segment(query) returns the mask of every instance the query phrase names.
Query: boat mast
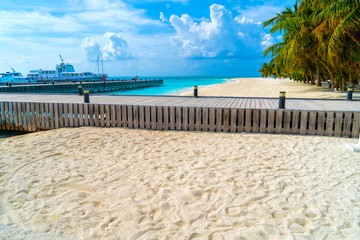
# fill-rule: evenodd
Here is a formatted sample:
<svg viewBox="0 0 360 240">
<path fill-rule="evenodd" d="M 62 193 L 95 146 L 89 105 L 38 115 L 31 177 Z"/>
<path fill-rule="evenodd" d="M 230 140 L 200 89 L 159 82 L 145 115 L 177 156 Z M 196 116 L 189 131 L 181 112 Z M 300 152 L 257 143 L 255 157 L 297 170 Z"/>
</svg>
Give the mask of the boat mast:
<svg viewBox="0 0 360 240">
<path fill-rule="evenodd" d="M 63 60 L 62 55 L 59 55 L 59 56 L 61 60 L 62 65 L 64 63 Z"/>
<path fill-rule="evenodd" d="M 102 74 L 104 74 L 103 65 L 103 57 L 101 56 L 102 70 Z"/>
<path fill-rule="evenodd" d="M 99 61 L 99 56 L 97 53 L 97 73 L 100 74 L 100 70 Z"/>
</svg>

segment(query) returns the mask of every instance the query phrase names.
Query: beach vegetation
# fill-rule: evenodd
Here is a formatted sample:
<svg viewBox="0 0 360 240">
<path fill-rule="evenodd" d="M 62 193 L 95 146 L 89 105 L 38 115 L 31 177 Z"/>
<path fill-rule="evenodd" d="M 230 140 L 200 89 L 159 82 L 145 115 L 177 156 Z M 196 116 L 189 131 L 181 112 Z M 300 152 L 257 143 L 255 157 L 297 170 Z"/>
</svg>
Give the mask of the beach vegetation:
<svg viewBox="0 0 360 240">
<path fill-rule="evenodd" d="M 330 90 L 338 89 L 344 91 L 348 87 L 353 87 L 359 83 L 360 75 L 360 0 L 304 0 L 300 1 L 296 1 L 292 8 L 288 7 L 274 17 L 263 23 L 263 28 L 270 27 L 270 35 L 282 34 L 282 41 L 267 48 L 264 52 L 264 57 L 270 54 L 271 58 L 270 63 L 264 63 L 262 67 L 259 71 L 264 76 L 272 76 L 277 77 L 290 76 L 293 80 L 320 86 L 322 82 L 328 81 Z"/>
</svg>

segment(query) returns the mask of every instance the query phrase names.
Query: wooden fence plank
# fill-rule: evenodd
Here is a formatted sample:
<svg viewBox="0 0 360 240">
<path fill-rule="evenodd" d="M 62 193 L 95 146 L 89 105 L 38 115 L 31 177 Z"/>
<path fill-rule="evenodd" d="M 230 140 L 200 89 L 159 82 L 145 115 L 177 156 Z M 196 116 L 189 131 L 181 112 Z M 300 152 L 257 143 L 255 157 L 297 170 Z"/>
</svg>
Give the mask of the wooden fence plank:
<svg viewBox="0 0 360 240">
<path fill-rule="evenodd" d="M 333 136 L 334 132 L 334 118 L 335 112 L 329 111 L 327 113 L 326 130 L 326 135 L 329 136 Z"/>
<path fill-rule="evenodd" d="M 309 116 L 309 126 L 308 135 L 315 135 L 316 126 L 317 120 L 317 112 L 315 111 L 310 111 Z"/>
<path fill-rule="evenodd" d="M 150 106 L 145 106 L 145 118 L 146 116 L 145 121 L 146 129 L 151 129 L 151 111 Z"/>
<path fill-rule="evenodd" d="M 111 127 L 115 127 L 117 126 L 116 121 L 116 106 L 112 104 L 111 106 L 110 104 L 110 110 L 111 114 L 110 112 L 111 123 Z"/>
<path fill-rule="evenodd" d="M 9 107 L 9 102 L 5 102 L 4 104 L 5 106 L 5 110 L 4 108 L 5 114 L 5 124 L 6 128 L 4 129 L 9 130 L 10 130 L 10 122 Z"/>
<path fill-rule="evenodd" d="M 266 129 L 268 120 L 268 115 L 267 117 L 268 110 L 266 109 L 261 109 L 260 112 L 260 132 L 262 133 L 266 133 Z"/>
<path fill-rule="evenodd" d="M 109 104 L 105 104 L 105 121 L 106 127 L 110 127 L 111 125 L 111 121 L 110 110 L 110 106 Z"/>
<path fill-rule="evenodd" d="M 268 122 L 267 133 L 274 133 L 275 125 L 275 111 L 277 110 L 270 109 L 268 113 Z"/>
<path fill-rule="evenodd" d="M 46 129 L 45 116 L 45 103 L 39 103 L 39 115 L 37 117 L 38 121 L 40 121 L 40 130 L 44 130 Z"/>
<path fill-rule="evenodd" d="M 252 109 L 245 109 L 245 132 L 249 133 L 250 131 L 251 133 L 252 114 Z"/>
<path fill-rule="evenodd" d="M 84 126 L 84 104 L 80 104 L 82 103 L 78 104 L 79 116 L 79 122 L 78 120 L 79 126 Z"/>
<path fill-rule="evenodd" d="M 345 137 L 351 137 L 352 133 L 351 131 L 351 127 L 353 119 L 352 120 L 353 116 L 353 112 L 345 112 L 344 121 L 343 133 L 342 136 Z"/>
<path fill-rule="evenodd" d="M 74 117 L 73 108 L 73 104 L 71 103 L 68 104 L 69 114 L 69 127 L 73 127 L 74 125 Z M 46 105 L 45 106 L 46 108 Z"/>
<path fill-rule="evenodd" d="M 59 128 L 65 127 L 64 126 L 64 104 L 60 103 L 58 103 L 59 119 Z"/>
<path fill-rule="evenodd" d="M 182 112 L 183 120 L 182 129 L 184 130 L 188 130 L 189 128 L 189 112 L 188 114 L 189 109 L 188 107 L 184 107 L 182 108 L 183 114 Z"/>
<path fill-rule="evenodd" d="M 300 127 L 299 125 L 301 121 L 300 120 L 300 111 L 298 110 L 294 110 L 292 111 L 293 113 L 291 127 L 291 131 L 289 131 L 293 134 L 298 134 L 299 132 Z"/>
<path fill-rule="evenodd" d="M 14 122 L 12 102 L 7 103 L 9 104 L 9 128 L 10 130 L 14 130 L 15 124 L 14 126 Z"/>
<path fill-rule="evenodd" d="M 27 122 L 27 131 L 33 131 L 32 128 L 31 114 L 31 110 L 30 103 L 28 102 L 26 102 L 26 110 L 27 118 L 26 116 Z"/>
<path fill-rule="evenodd" d="M 339 137 L 341 137 L 342 133 L 343 119 L 343 117 L 344 113 L 342 112 L 336 112 L 335 119 L 335 123 L 334 136 Z"/>
<path fill-rule="evenodd" d="M 308 111 L 301 111 L 300 133 L 302 135 L 306 135 L 308 131 L 307 129 L 308 121 L 308 113 L 309 115 Z"/>
<path fill-rule="evenodd" d="M 117 127 L 121 127 L 122 125 L 122 115 L 121 117 L 122 109 L 121 111 L 122 106 L 120 105 L 116 105 L 116 125 Z"/>
<path fill-rule="evenodd" d="M 181 130 L 182 128 L 182 108 L 178 106 L 176 107 L 175 108 L 175 118 L 176 128 L 177 130 Z"/>
<path fill-rule="evenodd" d="M 127 111 L 127 105 L 122 105 L 121 108 L 122 116 L 121 114 L 122 127 L 127 127 L 127 114 L 128 116 Z"/>
<path fill-rule="evenodd" d="M 49 119 L 49 123 L 50 125 L 49 124 L 50 129 L 54 129 L 55 127 L 53 126 L 55 126 L 54 111 L 54 103 L 50 103 L 49 106 L 49 115 L 50 115 Z"/>
<path fill-rule="evenodd" d="M 198 108 L 195 108 L 195 130 L 197 131 L 201 131 L 202 129 L 202 109 L 200 107 L 196 107 Z"/>
<path fill-rule="evenodd" d="M 24 131 L 28 131 L 27 124 L 27 117 L 26 106 L 25 102 L 22 102 L 21 105 L 22 113 L 22 117 L 23 127 Z"/>
<path fill-rule="evenodd" d="M 86 104 L 88 105 L 89 117 L 89 122 L 90 126 L 95 126 L 95 121 L 94 117 L 95 118 L 94 114 L 95 114 L 94 104 Z"/>
<path fill-rule="evenodd" d="M 64 115 L 64 127 L 69 127 L 69 109 L 68 104 L 64 103 L 66 104 L 63 104 L 64 108 L 63 107 L 64 113 L 63 111 Z"/>
<path fill-rule="evenodd" d="M 209 129 L 209 108 L 203 108 L 202 111 L 202 120 L 203 122 L 202 127 L 203 131 L 208 131 Z"/>
<path fill-rule="evenodd" d="M 133 128 L 134 124 L 133 110 L 133 106 L 131 105 L 127 105 L 128 114 L 127 115 L 127 127 L 132 128 Z"/>
<path fill-rule="evenodd" d="M 253 121 L 252 132 L 256 132 L 255 133 L 259 132 L 259 130 L 260 116 L 259 109 L 253 109 Z"/>
<path fill-rule="evenodd" d="M 354 114 L 354 118 L 352 126 L 352 136 L 353 138 L 357 138 L 359 137 L 360 127 L 360 112 L 355 112 Z"/>
<path fill-rule="evenodd" d="M 238 109 L 238 115 L 237 128 L 237 132 L 242 132 L 244 131 L 245 119 L 245 110 L 243 109 Z"/>
<path fill-rule="evenodd" d="M 100 104 L 99 107 L 100 111 L 99 109 L 99 117 L 100 125 L 101 127 L 105 127 L 106 123 L 105 120 L 106 122 L 105 117 L 105 108 L 104 104 Z"/>
<path fill-rule="evenodd" d="M 230 132 L 235 133 L 237 130 L 237 110 L 236 108 L 232 108 L 230 114 L 231 115 L 230 120 Z"/>
<path fill-rule="evenodd" d="M 99 108 L 100 108 L 99 104 L 93 104 L 94 112 L 94 122 L 95 126 L 100 126 L 100 122 L 101 116 L 100 118 Z"/>
<path fill-rule="evenodd" d="M 168 106 L 164 106 L 163 108 L 163 112 L 164 126 L 164 130 L 169 130 L 170 126 L 169 128 L 169 108 Z"/>
<path fill-rule="evenodd" d="M 163 111 L 162 106 L 157 106 L 157 120 L 156 129 L 158 130 L 162 130 L 163 128 Z"/>
<path fill-rule="evenodd" d="M 14 119 L 15 128 L 13 128 L 17 131 L 21 130 L 20 129 L 19 124 L 19 122 L 18 107 L 16 102 L 13 102 Z"/>
<path fill-rule="evenodd" d="M 5 115 L 4 106 L 4 102 L 0 101 L 0 113 L 1 111 L 0 120 L 0 129 L 2 129 L 2 130 L 6 129 L 6 127 L 4 123 L 5 121 Z"/>
<path fill-rule="evenodd" d="M 54 129 L 58 129 L 59 127 L 59 119 L 60 121 L 59 116 L 58 103 L 54 103 Z"/>
<path fill-rule="evenodd" d="M 133 128 L 139 128 L 139 107 L 138 105 L 134 105 L 133 108 Z"/>
<path fill-rule="evenodd" d="M 226 108 L 224 109 L 223 110 L 223 131 L 225 132 L 229 132 L 230 130 L 230 109 Z"/>
<path fill-rule="evenodd" d="M 155 130 L 157 126 L 157 119 L 156 106 L 151 106 L 151 129 L 154 129 Z"/>
<path fill-rule="evenodd" d="M 323 136 L 325 133 L 325 112 L 323 111 L 319 112 L 318 113 L 318 120 L 317 131 L 317 135 Z"/>
<path fill-rule="evenodd" d="M 215 126 L 216 122 L 215 115 L 215 108 L 210 108 L 209 111 L 209 130 L 213 132 L 215 131 Z"/>
<path fill-rule="evenodd" d="M 216 108 L 216 132 L 221 132 L 223 129 L 223 109 L 221 108 Z"/>
<path fill-rule="evenodd" d="M 190 131 L 194 131 L 195 127 L 195 111 L 194 107 L 189 107 L 189 129 Z"/>
<path fill-rule="evenodd" d="M 139 106 L 139 128 L 144 129 L 145 127 L 145 107 L 143 106 Z"/>
<path fill-rule="evenodd" d="M 78 105 L 79 104 L 75 103 L 71 105 L 73 105 L 74 121 L 73 119 L 74 123 L 74 127 L 78 127 L 79 125 L 79 112 Z"/>
<path fill-rule="evenodd" d="M 283 133 L 283 122 L 284 110 L 281 110 L 277 109 L 276 112 L 276 116 L 275 114 L 276 120 L 275 133 L 279 133 L 277 134 Z"/>
<path fill-rule="evenodd" d="M 24 130 L 22 116 L 22 111 L 21 102 L 17 102 L 16 105 L 17 103 L 17 112 L 18 118 L 19 130 L 22 131 Z"/>
<path fill-rule="evenodd" d="M 289 110 L 284 110 L 284 128 L 283 132 L 287 134 L 291 133 L 290 132 L 291 117 L 291 113 L 293 113 Z"/>
<path fill-rule="evenodd" d="M 33 103 L 30 103 L 30 107 L 31 121 L 31 131 L 35 132 L 36 130 L 36 123 L 37 117 L 35 113 L 35 103 L 31 102 Z M 48 127 L 47 129 L 49 129 Z M 48 125 L 49 127 L 49 124 Z"/>
</svg>

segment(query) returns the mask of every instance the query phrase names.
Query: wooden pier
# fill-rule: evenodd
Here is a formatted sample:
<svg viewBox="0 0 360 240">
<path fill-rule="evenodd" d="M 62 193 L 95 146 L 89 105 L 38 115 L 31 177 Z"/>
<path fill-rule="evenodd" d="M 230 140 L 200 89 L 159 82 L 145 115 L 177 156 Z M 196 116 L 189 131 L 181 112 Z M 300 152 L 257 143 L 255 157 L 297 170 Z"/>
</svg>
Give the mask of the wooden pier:
<svg viewBox="0 0 360 240">
<path fill-rule="evenodd" d="M 37 131 L 68 127 L 92 126 L 101 127 L 120 127 L 163 130 L 203 131 L 239 133 L 243 132 L 289 134 L 314 135 L 358 138 L 360 129 L 360 101 L 329 100 L 315 99 L 286 99 L 286 109 L 278 109 L 278 99 L 274 98 L 205 97 L 198 98 L 177 96 L 139 96 L 91 95 L 89 104 L 83 103 L 83 96 L 71 95 L 41 94 L 0 94 L 0 129 L 28 131 Z"/>
<path fill-rule="evenodd" d="M 91 93 L 102 92 L 115 91 L 150 87 L 159 86 L 163 86 L 163 80 L 156 80 L 118 81 L 113 81 L 109 81 L 93 82 L 78 82 L 74 83 L 70 82 L 62 83 L 57 82 L 53 85 L 50 81 L 46 84 L 28 84 L 22 85 L 0 86 L 0 92 L 26 93 L 78 93 L 78 88 L 80 84 L 83 89 L 88 89 Z"/>
</svg>

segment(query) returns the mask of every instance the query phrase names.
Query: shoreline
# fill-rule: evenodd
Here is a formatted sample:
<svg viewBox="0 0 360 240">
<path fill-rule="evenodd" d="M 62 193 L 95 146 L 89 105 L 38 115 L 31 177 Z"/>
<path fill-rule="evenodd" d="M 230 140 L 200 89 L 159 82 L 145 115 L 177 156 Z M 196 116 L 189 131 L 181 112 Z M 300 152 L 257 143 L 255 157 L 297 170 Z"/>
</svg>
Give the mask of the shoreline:
<svg viewBox="0 0 360 240">
<path fill-rule="evenodd" d="M 220 85 L 233 83 L 237 81 L 237 79 L 241 79 L 239 78 L 231 78 L 229 79 L 227 78 L 222 79 L 225 80 L 223 83 L 211 84 L 212 85 L 200 86 L 198 87 L 199 91 L 206 89 L 210 87 L 215 87 Z M 187 88 L 172 94 L 170 95 L 175 95 L 184 96 L 193 95 L 193 87 L 189 87 L 191 88 Z"/>
</svg>

